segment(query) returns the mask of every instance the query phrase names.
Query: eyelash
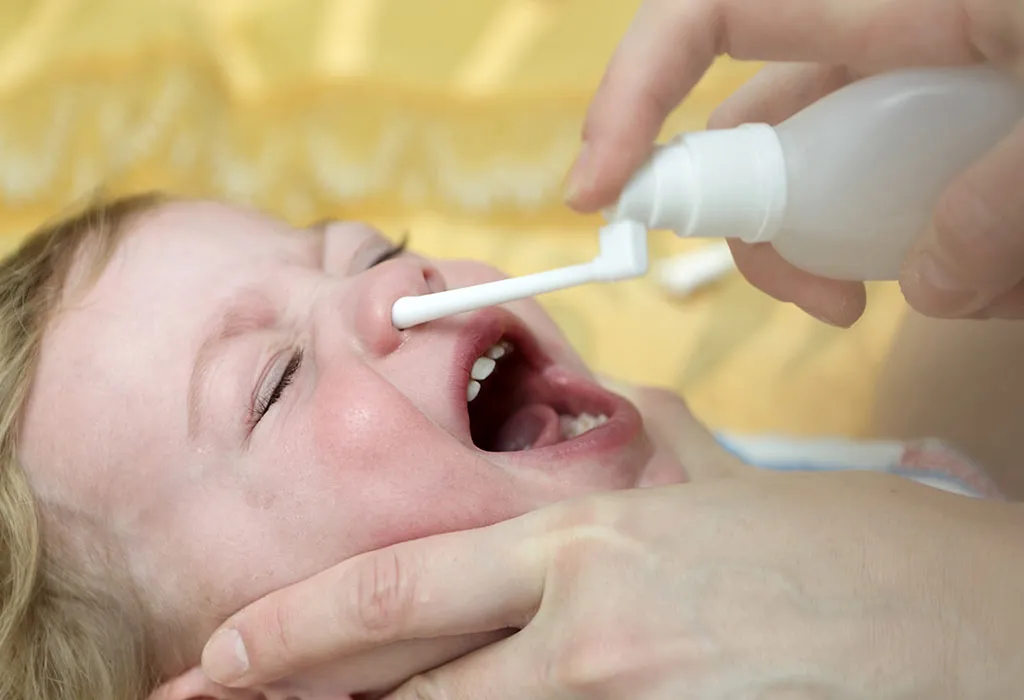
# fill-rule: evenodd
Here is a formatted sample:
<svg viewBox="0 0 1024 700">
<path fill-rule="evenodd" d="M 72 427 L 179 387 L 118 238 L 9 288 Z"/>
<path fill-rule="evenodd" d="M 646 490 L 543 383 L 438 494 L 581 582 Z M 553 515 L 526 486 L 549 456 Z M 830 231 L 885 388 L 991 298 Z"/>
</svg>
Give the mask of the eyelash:
<svg viewBox="0 0 1024 700">
<path fill-rule="evenodd" d="M 282 396 L 286 388 L 290 385 L 301 366 L 304 352 L 299 348 L 289 360 L 281 377 L 269 396 L 257 396 L 255 405 L 252 410 L 252 417 L 251 422 L 254 427 L 269 410 Z M 407 235 L 399 243 L 372 261 L 369 267 L 373 267 L 396 257 L 404 253 L 407 247 Z"/>
<path fill-rule="evenodd" d="M 252 410 L 252 425 L 257 424 L 269 410 L 281 397 L 285 389 L 290 385 L 301 365 L 303 357 L 303 351 L 299 348 L 290 358 L 279 381 L 268 396 L 257 396 L 255 404 Z"/>
<path fill-rule="evenodd" d="M 397 257 L 406 251 L 408 242 L 408 235 L 406 234 L 399 243 L 393 246 L 393 247 L 376 258 L 370 263 L 369 267 L 373 267 L 380 264 Z"/>
</svg>

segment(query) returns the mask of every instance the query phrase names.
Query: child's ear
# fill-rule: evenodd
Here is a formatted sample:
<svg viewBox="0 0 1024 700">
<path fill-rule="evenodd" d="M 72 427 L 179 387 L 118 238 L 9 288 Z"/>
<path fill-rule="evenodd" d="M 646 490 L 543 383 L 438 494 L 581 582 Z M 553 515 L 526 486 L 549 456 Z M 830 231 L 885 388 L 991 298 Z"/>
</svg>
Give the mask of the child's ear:
<svg viewBox="0 0 1024 700">
<path fill-rule="evenodd" d="M 252 690 L 233 689 L 211 682 L 203 673 L 201 667 L 197 666 L 182 674 L 163 683 L 149 696 L 147 700 L 253 700 L 260 695 Z"/>
</svg>

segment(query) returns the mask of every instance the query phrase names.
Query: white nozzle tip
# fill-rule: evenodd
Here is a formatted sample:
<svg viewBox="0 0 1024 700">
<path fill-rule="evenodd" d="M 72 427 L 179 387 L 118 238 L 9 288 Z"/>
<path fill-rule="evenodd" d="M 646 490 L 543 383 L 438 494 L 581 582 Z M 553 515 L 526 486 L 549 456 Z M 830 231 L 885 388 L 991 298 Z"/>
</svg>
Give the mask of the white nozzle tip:
<svg viewBox="0 0 1024 700">
<path fill-rule="evenodd" d="M 398 329 L 403 330 L 416 325 L 425 321 L 419 319 L 420 314 L 417 313 L 417 306 L 422 312 L 422 299 L 418 297 L 401 297 L 394 304 L 391 311 L 392 323 Z"/>
</svg>

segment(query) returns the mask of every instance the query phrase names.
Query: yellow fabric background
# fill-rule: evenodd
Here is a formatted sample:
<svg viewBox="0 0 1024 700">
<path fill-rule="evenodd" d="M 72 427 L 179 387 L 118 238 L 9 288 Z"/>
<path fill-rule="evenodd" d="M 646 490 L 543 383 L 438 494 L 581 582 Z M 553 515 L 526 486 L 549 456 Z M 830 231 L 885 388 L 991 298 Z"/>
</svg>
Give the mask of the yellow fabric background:
<svg viewBox="0 0 1024 700">
<path fill-rule="evenodd" d="M 153 188 L 255 204 L 301 224 L 328 215 L 367 219 L 396 235 L 408 230 L 414 247 L 434 255 L 482 258 L 516 274 L 587 259 L 595 251 L 597 219 L 572 214 L 561 204 L 560 182 L 574 154 L 586 105 L 639 0 L 6 0 L 0 4 L 0 241 L 6 250 L 31 228 L 101 189 L 108 195 Z M 835 331 L 763 296 L 735 275 L 695 298 L 672 302 L 648 280 L 566 291 L 542 298 L 593 367 L 624 379 L 672 386 L 683 392 L 698 414 L 714 426 L 739 430 L 859 435 L 865 430 L 876 372 L 904 308 L 892 285 L 873 286 L 869 315 L 852 332 Z M 756 66 L 722 60 L 669 122 L 666 133 L 702 126 L 711 109 L 755 71 Z M 660 256 L 702 244 L 654 235 L 651 249 Z"/>
</svg>

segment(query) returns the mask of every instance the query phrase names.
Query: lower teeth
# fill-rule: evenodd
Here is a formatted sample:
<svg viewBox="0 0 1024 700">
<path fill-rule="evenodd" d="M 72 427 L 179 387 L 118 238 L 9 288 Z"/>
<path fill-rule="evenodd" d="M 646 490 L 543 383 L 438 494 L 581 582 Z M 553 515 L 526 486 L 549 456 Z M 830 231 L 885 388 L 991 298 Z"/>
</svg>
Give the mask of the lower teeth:
<svg viewBox="0 0 1024 700">
<path fill-rule="evenodd" d="M 560 416 L 560 425 L 561 435 L 563 440 L 569 440 L 579 436 L 607 422 L 608 418 L 604 413 L 596 416 L 587 413 L 583 413 L 577 416 Z"/>
</svg>

